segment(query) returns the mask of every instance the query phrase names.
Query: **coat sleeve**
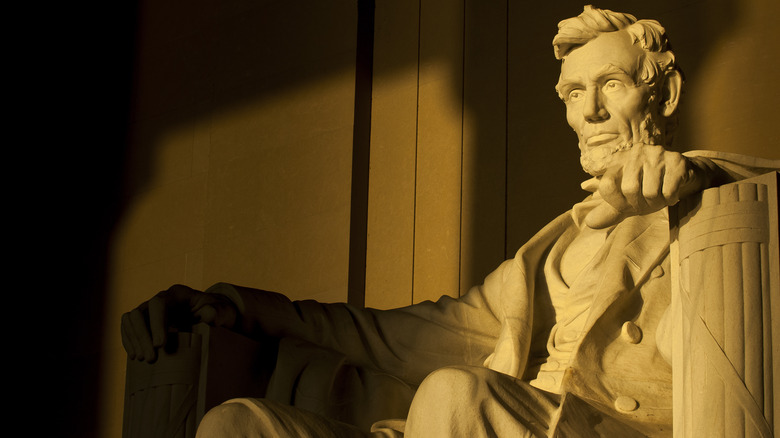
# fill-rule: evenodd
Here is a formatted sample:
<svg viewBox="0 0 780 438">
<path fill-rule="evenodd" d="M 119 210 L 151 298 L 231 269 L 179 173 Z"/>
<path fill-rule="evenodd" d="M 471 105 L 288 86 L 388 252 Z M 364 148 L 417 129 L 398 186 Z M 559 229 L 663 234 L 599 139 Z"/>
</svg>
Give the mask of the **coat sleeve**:
<svg viewBox="0 0 780 438">
<path fill-rule="evenodd" d="M 457 299 L 445 296 L 435 302 L 427 301 L 406 307 L 390 310 L 362 309 L 343 303 L 326 304 L 310 300 L 292 301 L 281 294 L 222 283 L 213 286 L 205 292 L 225 295 L 237 305 L 241 314 L 240 331 L 252 337 L 294 337 L 344 354 L 352 363 L 386 372 L 412 384 L 417 384 L 434 370 L 448 365 L 481 364 L 494 349 L 501 327 L 499 313 L 502 287 L 508 270 L 513 269 L 513 263 L 509 259 L 485 279 L 484 284 L 474 287 L 465 295 Z"/>
<path fill-rule="evenodd" d="M 709 167 L 717 166 L 719 175 L 716 179 L 710 186 L 713 187 L 761 175 L 772 171 L 776 171 L 780 170 L 780 160 L 767 159 L 731 153 L 702 150 L 695 150 L 682 154 L 689 158 L 695 159 L 704 163 Z"/>
</svg>

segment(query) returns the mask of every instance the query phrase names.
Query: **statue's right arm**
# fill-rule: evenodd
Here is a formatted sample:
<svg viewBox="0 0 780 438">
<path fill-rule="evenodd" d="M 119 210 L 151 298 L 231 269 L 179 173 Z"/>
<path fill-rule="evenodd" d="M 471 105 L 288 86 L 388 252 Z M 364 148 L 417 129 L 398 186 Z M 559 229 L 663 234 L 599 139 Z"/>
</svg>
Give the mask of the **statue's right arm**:
<svg viewBox="0 0 780 438">
<path fill-rule="evenodd" d="M 223 327 L 255 339 L 291 337 L 343 353 L 353 364 L 372 367 L 413 383 L 418 383 L 433 370 L 447 365 L 468 364 L 481 364 L 492 351 L 501 328 L 499 317 L 500 293 L 509 261 L 488 276 L 483 285 L 474 287 L 469 293 L 458 299 L 445 296 L 435 302 L 428 301 L 402 308 L 389 310 L 365 309 L 342 303 L 320 303 L 312 300 L 292 301 L 282 294 L 223 283 L 219 283 L 202 292 L 177 284 L 122 316 L 122 340 L 130 358 L 151 362 L 156 361 L 157 349 L 165 345 L 166 334 L 171 327 L 186 328 L 200 322 Z"/>
<path fill-rule="evenodd" d="M 199 322 L 223 327 L 255 339 L 291 337 L 343 353 L 352 363 L 381 370 L 416 384 L 434 369 L 447 365 L 482 362 L 492 349 L 501 326 L 482 296 L 490 284 L 499 282 L 500 273 L 493 273 L 485 285 L 476 287 L 459 301 L 445 296 L 436 302 L 425 302 L 403 308 L 385 311 L 359 308 L 342 303 L 320 303 L 312 300 L 292 301 L 282 294 L 223 283 L 219 283 L 202 292 L 178 284 L 158 294 L 122 316 L 121 328 L 123 344 L 130 359 L 151 362 L 157 359 L 158 349 L 164 346 L 169 328 L 186 329 Z"/>
<path fill-rule="evenodd" d="M 255 339 L 267 336 L 295 338 L 328 349 L 342 353 L 350 363 L 379 370 L 411 383 L 418 383 L 432 371 L 443 366 L 463 364 L 481 364 L 492 351 L 502 325 L 496 315 L 497 297 L 502 282 L 504 267 L 491 274 L 483 285 L 475 287 L 466 295 L 458 299 L 443 297 L 435 302 L 428 301 L 401 308 L 388 310 L 365 309 L 343 303 L 322 303 L 311 300 L 292 301 L 283 295 L 219 282 L 206 292 L 226 296 L 237 305 L 241 318 L 235 330 Z"/>
</svg>

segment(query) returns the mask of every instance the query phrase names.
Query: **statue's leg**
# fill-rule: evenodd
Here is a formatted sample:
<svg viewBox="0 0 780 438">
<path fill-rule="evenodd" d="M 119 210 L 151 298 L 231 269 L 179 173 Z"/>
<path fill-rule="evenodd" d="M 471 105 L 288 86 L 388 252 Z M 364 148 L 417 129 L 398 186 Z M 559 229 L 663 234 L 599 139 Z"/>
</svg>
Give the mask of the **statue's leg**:
<svg viewBox="0 0 780 438">
<path fill-rule="evenodd" d="M 310 412 L 264 399 L 241 398 L 228 401 L 208 411 L 202 420 L 197 431 L 196 438 L 230 438 L 234 437 L 263 438 L 364 438 L 372 435 L 347 424 L 334 421 Z"/>
<path fill-rule="evenodd" d="M 413 400 L 405 428 L 405 438 L 437 437 L 512 437 L 547 437 L 551 421 L 559 406 L 555 395 L 541 391 L 518 379 L 481 367 L 448 367 L 436 371 L 426 378 L 420 386 Z"/>
</svg>

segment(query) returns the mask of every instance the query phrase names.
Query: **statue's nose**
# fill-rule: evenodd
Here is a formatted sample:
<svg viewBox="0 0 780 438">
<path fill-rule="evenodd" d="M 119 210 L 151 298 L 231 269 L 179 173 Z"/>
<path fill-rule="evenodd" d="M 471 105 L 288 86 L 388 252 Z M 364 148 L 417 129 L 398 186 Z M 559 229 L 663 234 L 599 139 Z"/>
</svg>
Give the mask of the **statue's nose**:
<svg viewBox="0 0 780 438">
<path fill-rule="evenodd" d="M 586 120 L 591 123 L 598 123 L 609 119 L 609 113 L 603 105 L 601 97 L 599 94 L 598 90 L 590 89 L 585 91 L 585 101 L 583 107 L 583 115 Z"/>
</svg>

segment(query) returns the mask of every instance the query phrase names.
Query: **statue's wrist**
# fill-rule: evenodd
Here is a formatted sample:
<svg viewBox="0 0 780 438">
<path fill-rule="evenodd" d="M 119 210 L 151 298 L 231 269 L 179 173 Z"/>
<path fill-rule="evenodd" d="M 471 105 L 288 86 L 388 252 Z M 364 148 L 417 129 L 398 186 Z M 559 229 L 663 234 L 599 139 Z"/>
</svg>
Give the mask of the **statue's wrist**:
<svg viewBox="0 0 780 438">
<path fill-rule="evenodd" d="M 217 283 L 203 292 L 219 296 L 224 302 L 223 306 L 234 313 L 233 322 L 229 325 L 224 326 L 234 332 L 243 333 L 247 333 L 246 320 L 243 315 L 244 301 L 238 291 L 233 285 L 226 283 Z"/>
<path fill-rule="evenodd" d="M 716 187 L 728 182 L 728 175 L 724 173 L 721 169 L 710 160 L 702 157 L 686 157 L 693 171 L 695 180 L 697 181 L 697 186 L 695 192 L 700 192 L 712 187 Z"/>
</svg>

